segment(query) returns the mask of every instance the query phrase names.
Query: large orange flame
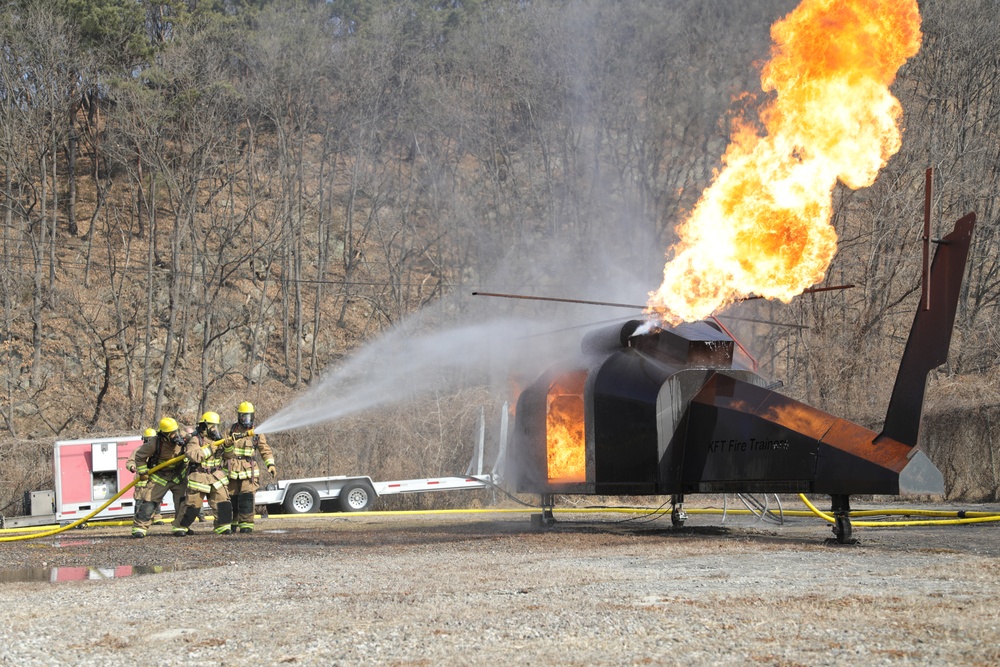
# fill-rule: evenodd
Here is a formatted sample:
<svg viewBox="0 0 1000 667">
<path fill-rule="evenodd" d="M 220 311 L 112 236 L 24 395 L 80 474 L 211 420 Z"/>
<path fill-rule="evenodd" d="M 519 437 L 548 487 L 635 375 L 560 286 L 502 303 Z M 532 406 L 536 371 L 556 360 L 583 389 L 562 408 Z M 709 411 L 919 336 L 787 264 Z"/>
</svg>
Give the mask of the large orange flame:
<svg viewBox="0 0 1000 667">
<path fill-rule="evenodd" d="M 921 39 L 919 11 L 915 0 L 805 0 L 771 29 L 773 48 L 761 76 L 763 92 L 774 94 L 758 113 L 765 133 L 747 121 L 735 121 L 722 168 L 678 231 L 680 240 L 672 249 L 673 257 L 665 266 L 662 286 L 649 294 L 648 312 L 671 324 L 701 319 L 748 293 L 786 301 L 822 280 L 836 249 L 836 233 L 831 224 L 833 189 L 838 179 L 853 189 L 871 185 L 887 160 L 899 150 L 901 106 L 888 89 L 902 64 L 919 50 Z"/>
<path fill-rule="evenodd" d="M 586 482 L 586 448 L 585 441 L 583 391 L 586 373 L 567 373 L 556 381 L 550 389 L 547 398 L 546 444 L 547 448 L 547 477 L 550 482 Z"/>
</svg>

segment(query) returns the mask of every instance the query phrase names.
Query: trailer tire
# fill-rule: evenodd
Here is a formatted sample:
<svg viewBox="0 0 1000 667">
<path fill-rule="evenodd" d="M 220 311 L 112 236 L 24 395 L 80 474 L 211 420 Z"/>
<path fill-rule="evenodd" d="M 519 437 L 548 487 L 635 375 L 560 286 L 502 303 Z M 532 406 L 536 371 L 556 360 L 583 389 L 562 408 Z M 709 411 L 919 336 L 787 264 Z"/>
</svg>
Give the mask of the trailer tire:
<svg viewBox="0 0 1000 667">
<path fill-rule="evenodd" d="M 372 507 L 376 499 L 376 495 L 374 490 L 370 485 L 365 482 L 352 482 L 345 485 L 342 489 L 339 496 L 339 503 L 340 507 L 343 512 L 355 512 L 366 511 Z"/>
<path fill-rule="evenodd" d="M 292 488 L 288 491 L 282 504 L 283 509 L 286 513 L 293 514 L 314 513 L 319 511 L 321 501 L 318 492 L 310 486 L 297 486 Z"/>
</svg>

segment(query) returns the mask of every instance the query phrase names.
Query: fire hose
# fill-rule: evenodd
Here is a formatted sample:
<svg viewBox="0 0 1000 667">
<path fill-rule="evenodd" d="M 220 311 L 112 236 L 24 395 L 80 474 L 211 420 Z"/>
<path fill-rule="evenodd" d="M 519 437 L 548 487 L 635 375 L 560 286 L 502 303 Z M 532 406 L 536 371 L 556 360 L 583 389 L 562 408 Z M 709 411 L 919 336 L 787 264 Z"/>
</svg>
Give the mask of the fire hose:
<svg viewBox="0 0 1000 667">
<path fill-rule="evenodd" d="M 99 507 L 91 512 L 87 515 L 67 525 L 37 533 L 28 535 L 24 535 L 0 537 L 0 542 L 9 542 L 33 539 L 43 537 L 51 536 L 76 527 L 84 523 L 102 511 L 134 486 L 139 479 L 138 475 L 134 479 L 115 495 Z M 181 461 L 186 457 L 183 454 L 161 463 L 148 470 L 148 473 L 152 473 Z"/>
<path fill-rule="evenodd" d="M 852 526 L 883 527 L 897 527 L 931 525 L 954 525 L 966 523 L 979 523 L 1000 521 L 1000 513 L 957 510 L 884 509 L 880 510 L 851 510 L 850 516 L 913 516 L 950 517 L 933 520 L 884 521 L 852 521 Z M 512 514 L 535 512 L 541 509 L 538 505 L 522 508 L 481 508 L 418 510 L 378 510 L 359 512 L 323 512 L 281 515 L 271 515 L 270 519 L 291 520 L 306 520 L 326 517 L 353 518 L 385 516 L 389 517 L 445 515 Z M 590 506 L 569 508 L 557 507 L 552 509 L 554 514 L 642 514 L 646 516 L 669 516 L 669 512 L 663 512 L 662 507 L 656 508 L 633 506 Z M 691 515 L 739 515 L 760 516 L 760 511 L 751 509 L 695 508 L 686 507 L 685 512 Z M 812 509 L 800 510 L 781 509 L 782 515 L 803 518 L 818 516 L 826 521 L 835 522 L 835 518 L 808 504 Z M 93 524 L 99 526 L 112 526 L 129 525 L 131 521 L 108 520 Z"/>
<path fill-rule="evenodd" d="M 912 516 L 953 516 L 957 518 L 920 519 L 900 521 L 851 521 L 852 526 L 873 527 L 887 527 L 951 525 L 992 522 L 1000 520 L 1000 514 L 989 512 L 948 512 L 937 510 L 869 510 L 860 512 L 851 512 L 849 516 L 880 516 L 898 514 Z M 814 515 L 830 523 L 836 523 L 836 518 L 817 509 L 803 494 L 799 494 L 800 498 Z"/>
</svg>

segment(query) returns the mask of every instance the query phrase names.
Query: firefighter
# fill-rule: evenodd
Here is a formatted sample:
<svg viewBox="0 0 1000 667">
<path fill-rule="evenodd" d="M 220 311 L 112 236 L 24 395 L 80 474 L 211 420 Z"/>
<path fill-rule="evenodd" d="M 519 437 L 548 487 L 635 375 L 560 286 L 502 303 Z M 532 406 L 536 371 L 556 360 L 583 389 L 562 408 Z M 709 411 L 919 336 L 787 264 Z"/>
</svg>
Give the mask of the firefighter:
<svg viewBox="0 0 1000 667">
<path fill-rule="evenodd" d="M 175 419 L 169 417 L 165 417 L 160 420 L 155 437 L 149 439 L 134 453 L 138 472 L 141 481 L 149 481 L 145 498 L 137 507 L 132 528 L 132 538 L 145 538 L 152 522 L 153 516 L 168 491 L 172 493 L 175 510 L 175 515 L 172 524 L 172 533 L 179 536 L 187 533 L 187 528 L 180 525 L 184 514 L 186 490 L 185 466 L 182 461 L 149 474 L 150 469 L 164 462 L 183 454 L 185 442 Z"/>
<path fill-rule="evenodd" d="M 230 534 L 232 530 L 233 510 L 228 491 L 228 478 L 220 456 L 225 443 L 232 445 L 232 438 L 223 439 L 220 430 L 220 416 L 214 412 L 204 412 L 195 432 L 188 439 L 184 450 L 188 461 L 186 510 L 180 525 L 188 531 L 201 510 L 203 501 L 207 499 L 215 517 L 214 530 L 215 534 Z"/>
<path fill-rule="evenodd" d="M 147 499 L 148 493 L 148 479 L 139 478 L 134 486 L 134 491 L 133 496 L 136 509 L 141 502 Z M 142 446 L 133 451 L 126 463 L 126 469 L 134 474 L 137 468 L 136 463 L 136 454 Z M 152 428 L 146 428 L 143 434 L 142 439 L 144 445 L 156 436 L 156 430 Z M 153 525 L 159 525 L 163 523 L 162 517 L 159 510 L 159 505 L 153 515 L 152 519 Z"/>
<path fill-rule="evenodd" d="M 197 429 L 193 427 L 186 427 L 183 432 L 183 437 L 186 444 L 196 433 Z M 198 506 L 199 510 L 196 519 L 199 522 L 203 522 L 207 521 L 204 511 L 203 505 L 199 503 Z M 194 533 L 193 529 L 189 526 L 186 534 L 192 534 Z M 189 488 L 186 494 L 189 493 Z"/>
<path fill-rule="evenodd" d="M 231 427 L 229 432 L 234 444 L 227 444 L 222 451 L 229 479 L 229 493 L 235 505 L 236 515 L 233 525 L 233 532 L 252 533 L 254 525 L 254 495 L 260 484 L 260 472 L 254 453 L 259 452 L 265 466 L 272 477 L 277 474 L 272 451 L 263 434 L 253 434 L 254 406 L 246 400 L 237 406 L 237 420 Z"/>
</svg>

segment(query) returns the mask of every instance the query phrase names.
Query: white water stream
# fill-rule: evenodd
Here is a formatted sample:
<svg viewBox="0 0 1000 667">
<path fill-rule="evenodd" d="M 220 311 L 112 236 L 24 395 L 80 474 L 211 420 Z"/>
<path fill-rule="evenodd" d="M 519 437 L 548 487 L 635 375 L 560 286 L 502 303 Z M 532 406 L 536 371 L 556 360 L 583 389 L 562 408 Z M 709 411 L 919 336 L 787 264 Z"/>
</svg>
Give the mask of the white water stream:
<svg viewBox="0 0 1000 667">
<path fill-rule="evenodd" d="M 425 391 L 450 388 L 471 378 L 478 378 L 481 383 L 493 374 L 506 380 L 510 373 L 538 374 L 558 359 L 569 359 L 579 353 L 579 335 L 573 334 L 540 335 L 559 327 L 553 323 L 519 319 L 503 319 L 462 326 L 444 331 L 416 333 L 403 329 L 394 330 L 362 348 L 340 366 L 330 372 L 298 398 L 262 422 L 254 431 L 261 433 L 279 432 L 335 420 L 372 408 L 409 399 Z"/>
</svg>

